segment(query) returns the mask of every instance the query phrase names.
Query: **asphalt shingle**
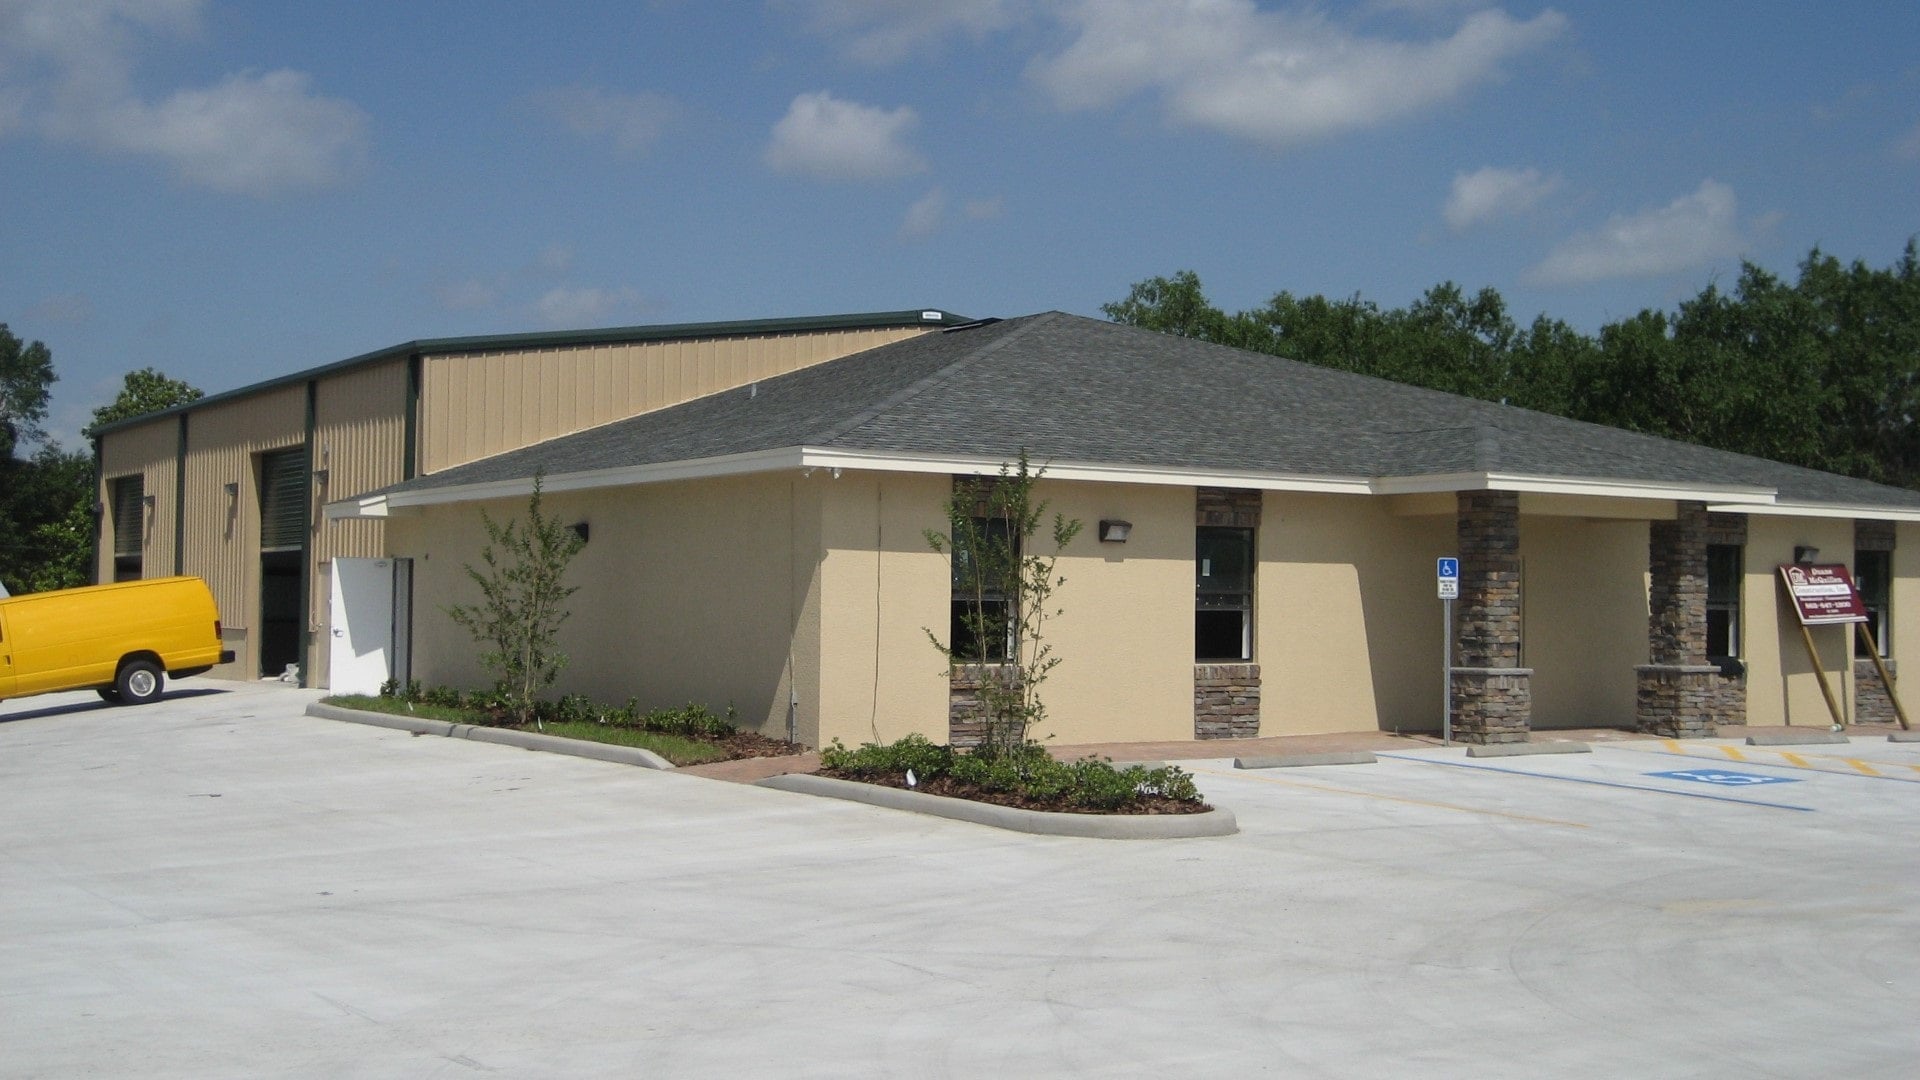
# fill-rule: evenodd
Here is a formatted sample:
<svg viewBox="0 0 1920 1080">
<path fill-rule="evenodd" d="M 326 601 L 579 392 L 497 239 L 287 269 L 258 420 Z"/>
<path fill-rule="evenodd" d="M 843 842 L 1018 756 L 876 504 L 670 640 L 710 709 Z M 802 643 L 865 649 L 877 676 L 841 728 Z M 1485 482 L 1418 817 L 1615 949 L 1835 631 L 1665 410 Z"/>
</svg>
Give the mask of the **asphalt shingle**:
<svg viewBox="0 0 1920 1080">
<path fill-rule="evenodd" d="M 1775 489 L 1787 501 L 1920 509 L 1920 493 L 1058 312 L 942 330 L 800 370 L 755 384 L 478 461 L 386 489 L 398 492 L 673 462 L 797 446 L 1007 461 L 1024 449 L 1035 460 L 1199 471 L 1232 470 L 1335 477 L 1410 476 L 1489 472 L 1558 478 L 1677 484 L 1742 485 Z"/>
</svg>

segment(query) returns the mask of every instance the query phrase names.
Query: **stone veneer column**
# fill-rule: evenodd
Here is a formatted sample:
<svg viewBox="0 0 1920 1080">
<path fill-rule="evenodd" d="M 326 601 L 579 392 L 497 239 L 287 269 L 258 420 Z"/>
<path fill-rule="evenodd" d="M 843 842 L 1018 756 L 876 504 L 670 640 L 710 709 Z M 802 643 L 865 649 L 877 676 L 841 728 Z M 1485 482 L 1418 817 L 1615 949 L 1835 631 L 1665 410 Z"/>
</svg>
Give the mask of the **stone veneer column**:
<svg viewBox="0 0 1920 1080">
<path fill-rule="evenodd" d="M 1719 668 L 1706 662 L 1708 514 L 1704 502 L 1677 502 L 1675 520 L 1649 523 L 1649 663 L 1636 668 L 1638 686 L 1635 722 L 1638 730 L 1674 738 L 1714 736 Z"/>
<path fill-rule="evenodd" d="M 1475 491 L 1458 493 L 1458 539 L 1461 577 L 1456 629 L 1459 645 L 1449 679 L 1456 738 L 1471 743 L 1526 742 L 1531 718 L 1530 669 L 1519 667 L 1520 585 L 1518 496 L 1513 492 Z"/>
<path fill-rule="evenodd" d="M 1194 736 L 1196 740 L 1258 737 L 1260 726 L 1261 669 L 1257 662 L 1194 664 Z M 1259 604 L 1259 576 L 1257 564 L 1257 546 L 1263 496 L 1260 491 L 1217 488 L 1196 488 L 1196 526 L 1230 526 L 1256 530 L 1255 606 Z"/>
</svg>

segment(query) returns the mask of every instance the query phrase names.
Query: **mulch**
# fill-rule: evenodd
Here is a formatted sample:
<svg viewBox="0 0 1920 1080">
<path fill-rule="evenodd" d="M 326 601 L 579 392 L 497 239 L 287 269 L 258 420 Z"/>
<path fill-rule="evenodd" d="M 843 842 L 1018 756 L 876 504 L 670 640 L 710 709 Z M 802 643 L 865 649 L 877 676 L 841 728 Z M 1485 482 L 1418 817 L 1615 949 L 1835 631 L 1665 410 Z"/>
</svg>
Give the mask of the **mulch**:
<svg viewBox="0 0 1920 1080">
<path fill-rule="evenodd" d="M 1169 815 L 1202 813 L 1212 810 L 1211 806 L 1203 802 L 1185 802 L 1157 795 L 1139 795 L 1127 807 L 1105 810 L 1072 805 L 1059 798 L 1040 799 L 1013 792 L 992 791 L 945 776 L 920 781 L 910 788 L 902 776 L 853 775 L 836 770 L 821 769 L 819 775 L 934 795 L 1042 812 L 1100 815 Z"/>
</svg>

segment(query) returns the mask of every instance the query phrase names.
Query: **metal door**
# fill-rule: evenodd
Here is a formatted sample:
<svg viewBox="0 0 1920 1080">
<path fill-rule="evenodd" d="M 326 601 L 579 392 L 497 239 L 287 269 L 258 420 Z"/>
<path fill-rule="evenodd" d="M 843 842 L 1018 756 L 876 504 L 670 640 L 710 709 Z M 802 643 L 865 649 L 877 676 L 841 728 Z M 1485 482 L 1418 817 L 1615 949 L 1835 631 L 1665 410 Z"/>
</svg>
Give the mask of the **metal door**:
<svg viewBox="0 0 1920 1080">
<path fill-rule="evenodd" d="M 387 679 L 407 680 L 405 645 L 409 630 L 406 592 L 410 592 L 410 560 L 354 558 L 332 559 L 330 626 L 330 689 L 337 694 L 375 694 Z"/>
</svg>

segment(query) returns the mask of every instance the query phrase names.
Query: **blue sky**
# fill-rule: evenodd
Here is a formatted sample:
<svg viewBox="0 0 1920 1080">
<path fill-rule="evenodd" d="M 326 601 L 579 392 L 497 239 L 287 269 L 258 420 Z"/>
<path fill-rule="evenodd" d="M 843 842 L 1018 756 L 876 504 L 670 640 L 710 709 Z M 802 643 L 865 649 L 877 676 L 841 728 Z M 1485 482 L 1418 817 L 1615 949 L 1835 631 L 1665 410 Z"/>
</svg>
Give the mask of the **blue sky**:
<svg viewBox="0 0 1920 1080">
<path fill-rule="evenodd" d="M 1281 289 L 1404 304 L 1441 280 L 1498 288 L 1521 320 L 1544 311 L 1585 329 L 1734 280 L 1743 258 L 1787 275 L 1811 247 L 1885 267 L 1920 228 L 1920 6 L 1905 0 L 1830 3 L 1494 3 L 1418 0 L 1307 4 L 1219 0 L 806 0 L 624 3 L 273 3 L 232 0 L 0 0 L 0 321 L 51 346 L 59 375 L 48 430 L 66 446 L 127 370 L 150 365 L 213 392 L 421 337 L 938 307 L 980 317 L 1059 309 L 1092 315 L 1139 279 L 1192 268 L 1224 307 L 1253 307 Z"/>
</svg>

